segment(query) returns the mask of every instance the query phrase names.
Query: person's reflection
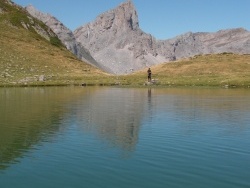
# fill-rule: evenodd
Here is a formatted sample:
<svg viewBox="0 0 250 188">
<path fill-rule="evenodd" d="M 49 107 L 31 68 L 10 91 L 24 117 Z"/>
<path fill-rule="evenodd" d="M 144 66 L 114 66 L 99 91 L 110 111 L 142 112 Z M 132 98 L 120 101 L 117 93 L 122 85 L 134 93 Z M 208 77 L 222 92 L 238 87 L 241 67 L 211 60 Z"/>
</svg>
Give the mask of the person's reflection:
<svg viewBox="0 0 250 188">
<path fill-rule="evenodd" d="M 152 95 L 151 88 L 148 88 L 148 116 L 151 122 L 152 116 Z"/>
<path fill-rule="evenodd" d="M 148 104 L 152 103 L 151 102 L 151 88 L 148 88 Z"/>
</svg>

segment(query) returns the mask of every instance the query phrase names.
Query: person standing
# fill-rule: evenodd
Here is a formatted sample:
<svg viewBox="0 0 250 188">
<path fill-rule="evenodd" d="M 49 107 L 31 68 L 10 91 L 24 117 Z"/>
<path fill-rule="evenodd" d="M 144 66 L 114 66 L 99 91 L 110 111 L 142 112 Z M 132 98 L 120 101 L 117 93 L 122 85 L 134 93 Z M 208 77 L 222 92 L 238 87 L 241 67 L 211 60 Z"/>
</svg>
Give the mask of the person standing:
<svg viewBox="0 0 250 188">
<path fill-rule="evenodd" d="M 147 72 L 148 74 L 148 82 L 151 82 L 151 76 L 152 72 L 150 68 L 149 68 Z"/>
</svg>

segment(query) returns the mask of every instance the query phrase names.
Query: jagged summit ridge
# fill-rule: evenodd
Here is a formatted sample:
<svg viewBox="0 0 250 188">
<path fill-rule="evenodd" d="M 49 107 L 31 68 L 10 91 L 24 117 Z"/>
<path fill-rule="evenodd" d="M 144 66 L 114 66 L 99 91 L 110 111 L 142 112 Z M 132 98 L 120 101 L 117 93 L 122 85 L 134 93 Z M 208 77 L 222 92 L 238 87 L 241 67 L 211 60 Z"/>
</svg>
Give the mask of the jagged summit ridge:
<svg viewBox="0 0 250 188">
<path fill-rule="evenodd" d="M 127 1 L 116 8 L 108 11 L 98 16 L 94 22 L 91 22 L 75 30 L 74 33 L 76 40 L 89 50 L 91 54 L 96 60 L 102 64 L 113 73 L 118 74 L 130 73 L 133 70 L 137 70 L 149 65 L 154 64 L 165 61 L 160 56 L 156 58 L 156 53 L 154 49 L 155 38 L 150 35 L 143 32 L 139 27 L 138 17 L 137 12 L 132 1 Z"/>
<path fill-rule="evenodd" d="M 142 31 L 139 26 L 137 13 L 132 1 L 127 1 L 114 9 L 106 12 L 97 17 L 95 21 L 89 23 L 75 30 L 74 33 L 76 40 L 86 48 L 90 50 L 91 55 L 113 73 L 118 74 L 124 74 L 156 64 L 167 62 L 200 54 L 229 52 L 236 53 L 250 53 L 250 35 L 249 31 L 242 29 L 238 29 L 222 30 L 215 33 L 187 33 L 168 40 L 157 40 L 152 36 Z"/>
<path fill-rule="evenodd" d="M 137 13 L 132 2 L 130 1 L 126 1 L 128 2 L 122 4 L 115 9 L 111 10 L 108 11 L 98 16 L 94 22 L 91 22 L 79 28 L 74 31 L 74 35 L 76 36 L 77 41 L 83 43 L 83 41 L 88 42 L 90 46 L 86 45 L 87 46 L 91 48 L 91 46 L 94 52 L 98 51 L 98 47 L 94 47 L 91 42 L 99 38 L 99 42 L 95 42 L 95 45 L 101 44 L 108 45 L 118 37 L 122 35 L 124 35 L 128 32 L 139 29 L 139 26 Z"/>
<path fill-rule="evenodd" d="M 93 58 L 90 54 L 88 50 L 83 47 L 80 43 L 77 43 L 75 38 L 73 32 L 69 29 L 55 17 L 47 13 L 43 13 L 39 11 L 34 7 L 30 5 L 26 7 L 25 8 L 29 14 L 46 24 L 58 37 L 66 47 L 66 48 L 74 54 L 81 60 L 93 65 L 98 66 L 98 64 Z"/>
<path fill-rule="evenodd" d="M 44 15 L 40 13 L 34 14 L 37 10 L 32 13 L 32 9 L 26 8 L 31 14 L 47 24 L 54 31 L 67 47 L 71 51 L 76 54 L 78 58 L 83 60 L 87 58 L 89 62 L 106 71 L 115 74 L 126 74 L 157 64 L 194 56 L 200 54 L 211 54 L 229 52 L 243 54 L 250 54 L 250 32 L 242 28 L 223 30 L 213 33 L 195 33 L 189 32 L 171 39 L 165 40 L 156 40 L 153 36 L 142 31 L 139 26 L 138 15 L 132 0 L 128 0 L 115 8 L 97 16 L 96 20 L 78 28 L 73 33 L 55 18 L 47 14 Z"/>
<path fill-rule="evenodd" d="M 74 37 L 73 33 L 58 20 L 53 16 L 47 13 L 43 13 L 39 11 L 34 7 L 31 5 L 28 6 L 24 8 L 34 17 L 40 20 L 52 29 L 65 44 L 67 48 L 75 53 L 76 53 L 75 48 L 75 43 L 73 42 L 74 38 Z"/>
</svg>

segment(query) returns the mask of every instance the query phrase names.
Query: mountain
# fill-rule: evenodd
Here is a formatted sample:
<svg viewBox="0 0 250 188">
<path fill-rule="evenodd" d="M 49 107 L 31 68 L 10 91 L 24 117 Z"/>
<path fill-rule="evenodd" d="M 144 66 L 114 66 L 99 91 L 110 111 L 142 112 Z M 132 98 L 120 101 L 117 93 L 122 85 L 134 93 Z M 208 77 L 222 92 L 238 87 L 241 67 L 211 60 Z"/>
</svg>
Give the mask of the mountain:
<svg viewBox="0 0 250 188">
<path fill-rule="evenodd" d="M 131 1 L 127 1 L 119 6 L 115 9 L 106 12 L 97 17 L 95 21 L 81 27 L 75 30 L 74 33 L 76 40 L 81 43 L 84 47 L 88 49 L 93 57 L 99 62 L 106 66 L 106 70 L 111 69 L 112 73 L 119 74 L 129 73 L 135 70 L 138 70 L 151 65 L 166 61 L 166 58 L 165 58 L 156 52 L 156 41 L 154 37 L 150 35 L 143 32 L 139 27 L 138 16 L 133 4 Z"/>
<path fill-rule="evenodd" d="M 35 33 L 39 35 L 51 43 L 62 47 L 63 45 L 59 39 L 58 38 L 56 34 L 43 24 L 39 21 L 34 19 L 29 15 L 27 15 L 26 11 L 20 6 L 14 3 L 10 0 L 1 0 L 0 3 L 0 9 L 1 23 L 5 24 L 7 28 L 9 26 L 13 27 L 13 30 L 21 27 L 32 33 Z"/>
<path fill-rule="evenodd" d="M 132 0 L 128 0 L 114 9 L 108 11 L 98 16 L 94 21 L 80 27 L 73 32 L 66 27 L 58 20 L 54 17 L 48 14 L 42 13 L 37 10 L 31 5 L 26 7 L 29 14 L 46 24 L 65 46 L 81 60 L 97 67 L 109 73 L 120 75 L 123 74 L 128 74 L 144 68 L 165 62 L 168 62 L 203 54 L 216 54 L 226 52 L 241 54 L 250 54 L 250 32 L 242 28 L 223 30 L 213 33 L 201 32 L 195 33 L 189 32 L 171 39 L 163 40 L 158 40 L 151 35 L 144 32 L 140 29 L 137 12 Z"/>
<path fill-rule="evenodd" d="M 88 50 L 95 60 L 104 66 L 106 71 L 116 74 L 126 74 L 147 67 L 157 64 L 177 60 L 183 58 L 192 57 L 201 54 L 212 54 L 228 52 L 243 54 L 250 54 L 250 32 L 242 28 L 223 30 L 213 33 L 187 33 L 168 40 L 156 40 L 153 36 L 142 31 L 139 26 L 138 16 L 135 8 L 131 0 L 129 0 L 120 5 L 116 8 L 108 11 L 98 16 L 96 20 L 78 28 L 74 31 L 74 35 L 77 41 L 83 45 Z"/>
<path fill-rule="evenodd" d="M 0 60 L 0 86 L 17 85 L 61 85 L 75 83 L 98 83 L 98 79 L 101 81 L 107 74 L 101 71 L 95 67 L 77 59 L 77 57 L 67 49 L 54 32 L 47 26 L 44 23 L 30 15 L 25 9 L 9 0 L 1 0 L 0 3 Z"/>
<path fill-rule="evenodd" d="M 34 17 L 46 24 L 58 37 L 66 47 L 66 48 L 74 54 L 81 60 L 93 65 L 98 66 L 98 64 L 93 58 L 88 51 L 88 50 L 83 47 L 80 43 L 76 42 L 76 40 L 72 31 L 70 30 L 65 26 L 57 19 L 49 14 L 43 13 L 41 12 L 31 5 L 28 6 L 24 8 Z"/>
</svg>

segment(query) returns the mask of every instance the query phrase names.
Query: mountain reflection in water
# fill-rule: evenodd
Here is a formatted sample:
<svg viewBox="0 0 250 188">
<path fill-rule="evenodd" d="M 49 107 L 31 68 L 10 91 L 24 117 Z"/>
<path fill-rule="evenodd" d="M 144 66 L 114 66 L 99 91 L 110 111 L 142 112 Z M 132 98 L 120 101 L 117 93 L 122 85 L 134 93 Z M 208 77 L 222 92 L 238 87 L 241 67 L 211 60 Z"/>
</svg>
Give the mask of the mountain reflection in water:
<svg viewBox="0 0 250 188">
<path fill-rule="evenodd" d="M 70 92 L 71 88 L 44 88 L 0 88 L 0 168 L 5 168 L 8 164 L 17 162 L 16 158 L 20 157 L 34 145 L 42 141 L 48 141 L 49 139 L 53 139 L 53 135 L 62 130 L 61 121 L 67 110 L 63 108 L 63 104 L 69 102 L 80 94 L 79 92 Z"/>
<path fill-rule="evenodd" d="M 249 114 L 250 99 L 249 90 L 203 89 L 167 88 L 125 88 L 103 87 L 46 87 L 44 88 L 0 88 L 0 187 L 16 188 L 35 187 L 39 188 L 48 187 L 58 188 L 67 187 L 143 187 L 147 188 L 180 187 L 225 187 L 229 188 L 244 187 L 250 187 L 249 172 L 250 118 Z"/>
<path fill-rule="evenodd" d="M 101 91 L 103 92 L 96 92 L 90 93 L 88 99 L 82 97 L 82 100 L 78 100 L 76 105 L 74 104 L 74 117 L 77 121 L 79 126 L 85 131 L 92 131 L 100 137 L 105 139 L 109 141 L 112 145 L 116 146 L 128 151 L 133 151 L 138 139 L 138 136 L 145 105 L 144 102 L 146 96 L 145 93 L 140 90 L 127 90 L 125 93 L 123 89 L 114 89 L 108 88 Z"/>
<path fill-rule="evenodd" d="M 52 140 L 57 134 L 61 134 L 70 123 L 75 122 L 84 131 L 90 131 L 97 135 L 102 139 L 106 140 L 114 146 L 119 147 L 123 150 L 129 151 L 133 151 L 138 139 L 140 124 L 142 117 L 144 103 L 143 102 L 146 94 L 137 90 L 132 90 L 126 91 L 108 88 L 102 90 L 95 88 L 52 87 L 50 88 L 1 88 L 0 91 L 0 152 L 0 168 L 5 168 L 10 163 L 14 163 L 18 162 L 17 158 L 22 157 L 24 153 L 40 142 Z"/>
</svg>

